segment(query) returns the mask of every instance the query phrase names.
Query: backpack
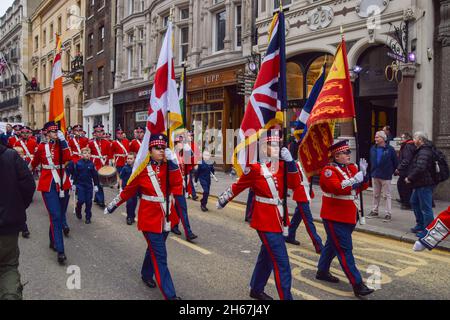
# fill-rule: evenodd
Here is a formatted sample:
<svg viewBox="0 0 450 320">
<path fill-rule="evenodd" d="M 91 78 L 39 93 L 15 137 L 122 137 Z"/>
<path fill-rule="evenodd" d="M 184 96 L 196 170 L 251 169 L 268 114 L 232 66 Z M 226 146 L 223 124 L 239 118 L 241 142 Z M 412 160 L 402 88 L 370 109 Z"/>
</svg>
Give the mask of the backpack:
<svg viewBox="0 0 450 320">
<path fill-rule="evenodd" d="M 433 179 L 436 184 L 436 185 L 445 181 L 450 178 L 450 172 L 448 162 L 447 162 L 445 154 L 440 150 L 434 147 L 433 148 L 433 169 L 432 175 Z"/>
</svg>

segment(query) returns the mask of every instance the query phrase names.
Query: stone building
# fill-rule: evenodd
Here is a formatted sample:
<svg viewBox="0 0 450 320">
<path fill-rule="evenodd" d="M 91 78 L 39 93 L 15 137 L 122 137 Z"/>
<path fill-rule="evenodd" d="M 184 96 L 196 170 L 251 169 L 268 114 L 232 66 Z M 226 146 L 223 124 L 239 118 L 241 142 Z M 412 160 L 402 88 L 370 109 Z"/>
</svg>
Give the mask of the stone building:
<svg viewBox="0 0 450 320">
<path fill-rule="evenodd" d="M 56 45 L 56 33 L 60 35 L 63 45 L 62 66 L 64 78 L 63 87 L 66 122 L 68 127 L 78 123 L 82 123 L 82 106 L 84 98 L 82 78 L 84 47 L 84 24 L 85 0 L 69 0 L 65 1 L 49 0 L 43 0 L 31 16 L 29 20 L 29 26 L 30 34 L 28 43 L 30 59 L 27 72 L 28 76 L 36 78 L 39 86 L 37 90 L 26 90 L 26 107 L 24 111 L 31 126 L 37 128 L 42 128 L 43 124 L 48 121 L 49 107 L 50 86 L 52 71 L 52 66 Z"/>
<path fill-rule="evenodd" d="M 83 110 L 83 126 L 91 138 L 94 125 L 101 122 L 105 127 L 106 132 L 112 132 L 112 122 L 110 92 L 114 84 L 113 75 L 113 71 L 115 67 L 115 51 L 114 28 L 116 1 L 95 0 L 97 1 L 87 1 L 85 13 L 86 21 L 85 37 L 86 35 L 85 47 L 84 82 L 85 94 L 85 98 Z"/>
<path fill-rule="evenodd" d="M 283 0 L 286 19 L 286 41 L 289 107 L 291 120 L 298 115 L 324 63 L 329 67 L 341 38 L 340 31 L 343 28 L 347 45 L 349 65 L 352 76 L 360 144 L 362 156 L 367 157 L 370 147 L 374 140 L 374 133 L 388 124 L 392 129 L 394 136 L 399 136 L 404 132 L 425 131 L 438 147 L 445 151 L 450 159 L 449 96 L 450 92 L 448 84 L 449 64 L 445 59 L 449 56 L 448 45 L 450 1 L 394 0 L 390 1 L 376 0 Z M 257 13 L 256 26 L 258 30 L 258 41 L 257 50 L 262 53 L 267 49 L 268 28 L 273 14 L 278 8 L 279 0 L 259 0 L 254 2 Z M 336 135 L 342 137 L 353 137 L 353 130 L 350 123 L 339 126 Z M 438 187 L 437 193 L 440 198 L 450 199 L 450 182 Z"/>
<path fill-rule="evenodd" d="M 28 44 L 28 36 L 29 36 L 27 19 L 33 12 L 39 3 L 39 0 L 16 0 L 8 9 L 4 15 L 0 19 L 0 52 L 6 60 L 9 66 L 0 77 L 0 121 L 7 122 L 27 122 L 27 117 L 23 110 L 24 101 L 23 97 L 26 89 L 26 82 L 21 71 L 27 70 L 30 58 Z"/>
</svg>

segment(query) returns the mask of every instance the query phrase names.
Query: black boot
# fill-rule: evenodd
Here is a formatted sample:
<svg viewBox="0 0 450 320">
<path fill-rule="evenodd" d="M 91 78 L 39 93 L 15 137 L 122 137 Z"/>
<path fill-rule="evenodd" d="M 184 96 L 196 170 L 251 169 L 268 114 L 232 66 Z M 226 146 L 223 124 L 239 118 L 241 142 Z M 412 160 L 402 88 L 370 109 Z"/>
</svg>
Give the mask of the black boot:
<svg viewBox="0 0 450 320">
<path fill-rule="evenodd" d="M 189 234 L 186 238 L 186 240 L 189 242 L 191 242 L 195 239 L 199 237 L 193 233 Z"/>
<path fill-rule="evenodd" d="M 359 297 L 366 296 L 374 292 L 374 290 L 367 287 L 364 283 L 361 283 L 354 286 L 353 285 L 353 290 L 356 297 Z"/>
<path fill-rule="evenodd" d="M 177 235 L 181 235 L 182 234 L 179 230 L 178 227 L 175 227 L 170 231 Z"/>
<path fill-rule="evenodd" d="M 201 208 L 202 212 L 206 212 L 209 211 L 207 207 L 203 205 L 201 205 Z"/>
<path fill-rule="evenodd" d="M 150 288 L 155 288 L 156 286 L 156 282 L 152 279 L 147 280 L 143 278 L 142 277 L 142 281 Z"/>
<path fill-rule="evenodd" d="M 30 236 L 30 232 L 27 230 L 22 232 L 22 237 L 28 239 Z"/>
<path fill-rule="evenodd" d="M 86 218 L 85 224 L 91 224 L 91 219 Z"/>
<path fill-rule="evenodd" d="M 300 242 L 294 239 L 286 238 L 285 237 L 285 242 L 288 243 L 298 246 L 300 245 Z"/>
<path fill-rule="evenodd" d="M 63 232 L 66 237 L 68 237 L 68 236 L 70 232 L 70 228 L 68 227 L 63 227 Z"/>
<path fill-rule="evenodd" d="M 62 265 L 64 265 L 66 260 L 67 260 L 67 258 L 64 253 L 58 253 L 57 259 L 59 264 Z"/>
<path fill-rule="evenodd" d="M 316 279 L 332 283 L 339 283 L 339 279 L 338 278 L 333 276 L 330 272 L 324 272 L 318 271 L 316 274 Z"/>
<path fill-rule="evenodd" d="M 127 218 L 126 221 L 127 225 L 132 225 L 134 220 L 131 218 Z"/>
<path fill-rule="evenodd" d="M 259 293 L 257 293 L 252 290 L 250 292 L 250 297 L 257 300 L 273 300 L 273 298 L 268 295 L 267 294 L 263 292 Z"/>
</svg>

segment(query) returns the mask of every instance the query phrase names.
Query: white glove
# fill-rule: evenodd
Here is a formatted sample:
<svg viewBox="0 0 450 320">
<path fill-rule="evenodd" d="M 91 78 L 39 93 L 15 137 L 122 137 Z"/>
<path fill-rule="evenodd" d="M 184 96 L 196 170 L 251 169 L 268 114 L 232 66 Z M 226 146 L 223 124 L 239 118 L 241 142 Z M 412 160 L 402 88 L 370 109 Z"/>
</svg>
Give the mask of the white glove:
<svg viewBox="0 0 450 320">
<path fill-rule="evenodd" d="M 57 135 L 59 140 L 61 141 L 65 141 L 65 137 L 62 131 L 60 130 L 58 130 Z"/>
<path fill-rule="evenodd" d="M 75 192 L 76 192 L 76 185 L 72 185 L 72 191 Z"/>
<path fill-rule="evenodd" d="M 94 188 L 93 189 L 95 193 L 99 192 L 99 190 L 98 186 L 94 186 Z"/>
<path fill-rule="evenodd" d="M 292 162 L 293 160 L 293 158 L 289 150 L 285 147 L 284 146 L 281 150 L 281 159 L 287 162 Z"/>
<path fill-rule="evenodd" d="M 364 175 L 362 171 L 359 171 L 354 177 L 354 178 L 357 182 L 358 183 L 362 183 L 364 180 Z"/>
<path fill-rule="evenodd" d="M 121 188 L 119 188 L 119 194 L 123 192 L 123 189 Z"/>
<path fill-rule="evenodd" d="M 363 172 L 364 176 L 367 174 L 368 163 L 367 163 L 366 159 L 362 158 L 361 157 L 359 164 L 359 169 Z"/>
<path fill-rule="evenodd" d="M 166 148 L 165 151 L 165 156 L 167 160 L 171 161 L 175 161 L 176 157 L 175 155 L 170 148 Z"/>
<path fill-rule="evenodd" d="M 426 248 L 420 241 L 416 241 L 413 247 L 413 250 L 416 251 L 422 251 L 426 249 Z"/>
</svg>

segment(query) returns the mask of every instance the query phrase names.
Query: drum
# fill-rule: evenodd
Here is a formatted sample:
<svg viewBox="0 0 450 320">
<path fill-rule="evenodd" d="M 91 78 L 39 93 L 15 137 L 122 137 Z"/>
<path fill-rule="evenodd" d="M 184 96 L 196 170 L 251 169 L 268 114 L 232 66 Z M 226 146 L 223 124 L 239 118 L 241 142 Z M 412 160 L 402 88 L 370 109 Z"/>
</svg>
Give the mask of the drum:
<svg viewBox="0 0 450 320">
<path fill-rule="evenodd" d="M 115 167 L 109 166 L 104 166 L 98 170 L 99 180 L 100 184 L 103 186 L 111 187 L 116 185 L 117 183 L 117 171 Z"/>
</svg>

